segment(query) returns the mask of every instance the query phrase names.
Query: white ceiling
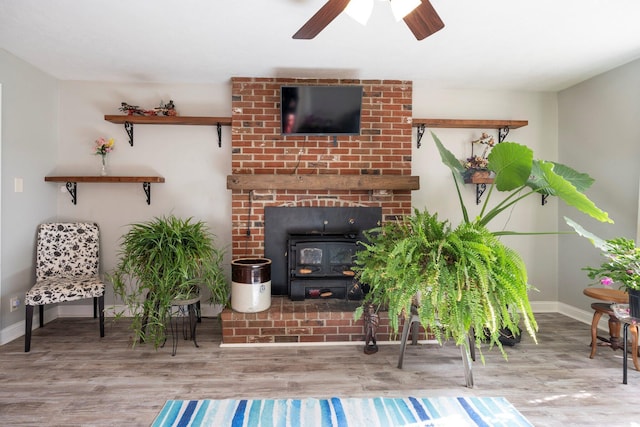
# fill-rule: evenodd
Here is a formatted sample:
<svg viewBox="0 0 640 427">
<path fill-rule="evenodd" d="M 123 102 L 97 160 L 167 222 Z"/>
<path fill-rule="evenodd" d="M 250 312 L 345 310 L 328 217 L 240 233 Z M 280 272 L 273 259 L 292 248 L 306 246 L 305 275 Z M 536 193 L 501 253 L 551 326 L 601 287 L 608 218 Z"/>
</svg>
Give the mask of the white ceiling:
<svg viewBox="0 0 640 427">
<path fill-rule="evenodd" d="M 323 0 L 0 0 L 0 47 L 59 79 L 128 82 L 196 83 L 227 82 L 233 76 L 256 77 L 325 77 L 424 81 L 440 88 L 467 88 L 557 91 L 640 57 L 640 0 L 430 0 L 445 24 L 444 29 L 422 41 L 417 41 L 404 23 L 395 21 L 386 2 L 377 0 L 370 22 L 365 28 L 343 13 L 313 40 L 292 40 L 291 35 L 324 4 Z"/>
</svg>

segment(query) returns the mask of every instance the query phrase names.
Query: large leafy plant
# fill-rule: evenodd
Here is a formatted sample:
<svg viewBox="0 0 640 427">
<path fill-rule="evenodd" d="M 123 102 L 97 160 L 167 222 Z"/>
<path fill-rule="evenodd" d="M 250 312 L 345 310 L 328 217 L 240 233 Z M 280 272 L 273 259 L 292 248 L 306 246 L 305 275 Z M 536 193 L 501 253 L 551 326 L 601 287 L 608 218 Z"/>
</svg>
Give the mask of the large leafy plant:
<svg viewBox="0 0 640 427">
<path fill-rule="evenodd" d="M 214 237 L 204 222 L 178 218 L 172 215 L 137 224 L 132 224 L 130 230 L 122 237 L 118 264 L 110 276 L 116 296 L 120 297 L 132 315 L 132 328 L 135 334 L 133 343 L 145 341 L 152 342 L 156 348 L 165 342 L 166 335 L 165 328 L 170 315 L 172 301 L 189 299 L 198 295 L 201 286 L 210 291 L 210 302 L 217 304 L 226 304 L 229 296 L 229 289 L 222 266 L 224 251 L 216 247 Z"/>
<path fill-rule="evenodd" d="M 498 215 L 521 200 L 534 194 L 540 194 L 548 196 L 556 196 L 566 203 L 602 222 L 611 222 L 607 213 L 599 209 L 584 193 L 592 184 L 594 180 L 588 175 L 577 171 L 565 165 L 555 162 L 534 159 L 532 150 L 526 146 L 513 142 L 503 142 L 494 146 L 489 156 L 487 168 L 495 174 L 494 181 L 490 186 L 479 216 L 472 220 L 480 225 L 486 226 Z M 431 133 L 438 149 L 443 163 L 451 169 L 453 176 L 463 216 L 465 222 L 471 222 L 460 189 L 464 184 L 465 169 L 454 155 L 446 149 L 436 135 Z M 494 190 L 509 193 L 503 200 L 491 207 L 491 195 Z M 549 234 L 549 232 L 533 233 L 506 231 L 493 233 L 497 235 L 516 234 Z"/>
<path fill-rule="evenodd" d="M 499 339 L 502 331 L 508 330 L 516 334 L 521 317 L 527 331 L 535 340 L 536 322 L 530 307 L 526 266 L 519 255 L 499 240 L 500 235 L 523 234 L 549 234 L 547 232 L 489 231 L 488 224 L 501 213 L 526 197 L 537 194 L 559 197 L 569 205 L 601 221 L 611 222 L 607 214 L 595 206 L 583 193 L 594 181 L 588 176 L 562 164 L 534 159 L 532 150 L 521 144 L 506 142 L 495 145 L 488 157 L 487 167 L 495 175 L 478 217 L 470 218 L 461 193 L 464 180 L 465 169 L 456 157 L 432 134 L 444 164 L 451 168 L 464 220 L 455 228 L 446 221 L 438 221 L 437 214 L 415 211 L 413 215 L 400 223 L 389 223 L 368 232 L 368 243 L 363 243 L 366 249 L 357 253 L 355 269 L 361 282 L 370 285 L 364 303 L 373 303 L 388 310 L 392 329 L 397 332 L 399 316 L 413 309 L 418 311 L 421 323 L 432 331 L 439 341 L 451 338 L 459 345 L 469 345 L 468 336 L 470 331 L 476 331 L 475 344 L 478 349 L 485 338 L 502 349 Z M 506 192 L 506 196 L 494 205 L 490 202 L 493 191 Z M 357 318 L 363 313 L 360 308 L 356 313 Z"/>
<path fill-rule="evenodd" d="M 366 250 L 358 252 L 356 269 L 361 281 L 370 285 L 367 301 L 387 308 L 392 329 L 397 331 L 399 317 L 414 305 L 422 324 L 428 326 L 440 342 L 451 338 L 459 345 L 468 345 L 467 337 L 470 330 L 479 331 L 475 336 L 477 348 L 487 336 L 491 342 L 501 346 L 499 339 L 502 330 L 507 329 L 517 335 L 521 312 L 528 332 L 535 337 L 536 324 L 527 296 L 529 288 L 525 266 L 519 255 L 505 245 L 485 227 L 476 223 L 462 223 L 453 230 L 448 221 L 439 221 L 437 215 L 417 211 L 403 223 L 387 223 L 381 228 L 368 233 L 369 243 L 364 243 Z"/>
</svg>

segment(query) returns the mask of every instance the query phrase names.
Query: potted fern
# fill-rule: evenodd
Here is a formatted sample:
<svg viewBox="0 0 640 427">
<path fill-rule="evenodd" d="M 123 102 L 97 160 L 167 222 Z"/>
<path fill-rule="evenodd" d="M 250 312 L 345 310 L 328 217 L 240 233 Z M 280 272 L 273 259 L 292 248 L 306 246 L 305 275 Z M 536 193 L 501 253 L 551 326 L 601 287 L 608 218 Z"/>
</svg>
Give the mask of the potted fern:
<svg viewBox="0 0 640 427">
<path fill-rule="evenodd" d="M 512 142 L 504 142 L 496 145 L 488 156 L 487 168 L 494 176 L 480 213 L 476 218 L 470 220 L 461 192 L 466 170 L 457 158 L 432 134 L 442 160 L 452 171 L 463 217 L 462 223 L 456 226 L 445 220 L 440 220 L 435 213 L 417 211 L 403 222 L 386 224 L 368 232 L 368 243 L 363 243 L 365 249 L 357 253 L 355 270 L 360 281 L 370 286 L 362 307 L 371 303 L 388 310 L 392 330 L 397 333 L 401 314 L 417 310 L 422 325 L 434 333 L 439 342 L 449 339 L 469 349 L 469 330 L 476 331 L 474 346 L 479 350 L 485 340 L 499 347 L 506 358 L 500 341 L 501 333 L 507 330 L 514 334 L 519 333 L 519 322 L 523 321 L 525 329 L 534 339 L 537 326 L 528 298 L 529 289 L 526 267 L 518 253 L 504 245 L 498 237 L 502 235 L 525 234 L 548 234 L 507 231 L 490 231 L 488 224 L 499 214 L 524 198 L 534 194 L 542 194 L 559 197 L 569 205 L 601 221 L 611 222 L 607 214 L 595 206 L 582 192 L 594 182 L 590 177 L 558 163 L 533 159 L 533 153 L 528 147 Z M 509 193 L 490 209 L 491 193 L 496 190 Z M 356 317 L 361 317 L 363 308 L 356 310 Z"/>
<path fill-rule="evenodd" d="M 224 251 L 216 247 L 213 235 L 203 221 L 195 221 L 191 218 L 183 219 L 171 215 L 140 223 L 132 224 L 129 231 L 122 236 L 118 264 L 110 276 L 116 296 L 121 298 L 132 316 L 133 342 L 152 342 L 156 348 L 166 340 L 165 328 L 170 315 L 172 300 L 187 300 L 198 296 L 201 286 L 210 292 L 209 301 L 214 304 L 226 304 L 229 296 L 229 287 L 222 268 L 222 262 Z"/>
</svg>

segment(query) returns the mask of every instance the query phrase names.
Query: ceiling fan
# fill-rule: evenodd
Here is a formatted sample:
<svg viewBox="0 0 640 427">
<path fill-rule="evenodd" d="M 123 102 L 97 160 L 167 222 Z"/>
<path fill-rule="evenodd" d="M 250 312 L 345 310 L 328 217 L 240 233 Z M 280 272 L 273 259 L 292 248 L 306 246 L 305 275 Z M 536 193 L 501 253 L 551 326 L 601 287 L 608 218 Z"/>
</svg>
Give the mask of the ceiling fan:
<svg viewBox="0 0 640 427">
<path fill-rule="evenodd" d="M 417 40 L 422 40 L 443 28 L 444 24 L 431 4 L 428 0 L 415 0 L 418 5 L 402 18 Z M 336 18 L 340 14 L 344 11 L 352 0 L 329 0 L 291 37 L 294 39 L 312 39 L 318 34 Z M 398 0 L 389 0 L 393 2 Z"/>
</svg>

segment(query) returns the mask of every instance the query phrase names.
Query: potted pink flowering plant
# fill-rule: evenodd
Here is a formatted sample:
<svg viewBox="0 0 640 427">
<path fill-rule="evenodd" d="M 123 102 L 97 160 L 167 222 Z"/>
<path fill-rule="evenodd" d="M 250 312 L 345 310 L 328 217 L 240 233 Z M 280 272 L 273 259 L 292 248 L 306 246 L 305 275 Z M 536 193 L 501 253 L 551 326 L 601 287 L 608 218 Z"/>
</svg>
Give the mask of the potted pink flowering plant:
<svg viewBox="0 0 640 427">
<path fill-rule="evenodd" d="M 101 161 L 102 165 L 101 174 L 103 176 L 107 175 L 106 164 L 106 155 L 111 152 L 114 148 L 115 140 L 112 138 L 107 139 L 103 137 L 99 137 L 101 138 L 96 139 L 94 148 L 95 154 L 101 156 Z"/>
<path fill-rule="evenodd" d="M 598 246 L 606 260 L 598 268 L 590 267 L 583 268 L 590 279 L 597 279 L 599 283 L 606 287 L 610 287 L 615 283 L 619 284 L 620 288 L 624 288 L 629 294 L 629 307 L 631 316 L 640 318 L 640 250 L 632 239 L 619 237 L 613 239 L 605 240 Z"/>
</svg>

